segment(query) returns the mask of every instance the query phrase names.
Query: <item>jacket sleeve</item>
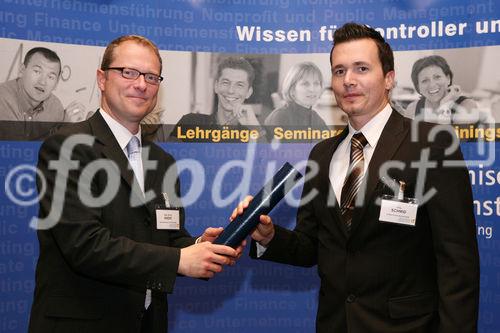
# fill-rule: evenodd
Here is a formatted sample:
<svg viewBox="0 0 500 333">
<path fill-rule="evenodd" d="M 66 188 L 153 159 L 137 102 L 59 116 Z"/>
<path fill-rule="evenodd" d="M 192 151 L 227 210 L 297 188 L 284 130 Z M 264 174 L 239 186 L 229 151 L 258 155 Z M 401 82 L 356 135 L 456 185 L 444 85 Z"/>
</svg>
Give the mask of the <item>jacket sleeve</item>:
<svg viewBox="0 0 500 333">
<path fill-rule="evenodd" d="M 302 193 L 300 205 L 297 214 L 296 228 L 292 231 L 279 226 L 275 225 L 275 235 L 260 259 L 268 260 L 297 266 L 310 267 L 317 264 L 318 246 L 318 218 L 315 213 L 314 204 L 310 194 L 315 189 L 313 185 L 314 178 L 305 181 Z M 250 255 L 255 258 L 256 253 L 255 245 L 253 241 Z M 314 164 L 314 148 L 309 157 L 309 162 Z M 309 167 L 306 170 L 306 176 L 311 171 Z"/>
<path fill-rule="evenodd" d="M 437 162 L 436 167 L 430 167 L 426 185 L 426 192 L 433 189 L 436 191 L 426 204 L 431 224 L 437 271 L 437 279 L 439 295 L 439 332 L 477 332 L 479 293 L 479 259 L 476 235 L 476 228 L 473 210 L 473 201 L 471 187 L 467 169 L 459 146 L 451 153 L 446 149 L 451 140 L 442 140 L 436 139 L 431 154 L 431 160 L 434 155 Z"/>
<path fill-rule="evenodd" d="M 38 167 L 43 179 L 36 182 L 41 193 L 39 217 L 43 218 L 50 216 L 55 220 L 49 222 L 55 225 L 48 229 L 38 231 L 41 248 L 52 253 L 59 253 L 70 268 L 77 273 L 87 277 L 105 282 L 143 289 L 147 287 L 160 291 L 171 292 L 176 278 L 180 252 L 178 248 L 164 246 L 135 241 L 127 237 L 114 235 L 108 226 L 114 223 L 131 223 L 143 216 L 144 212 L 139 211 L 145 207 L 130 207 L 128 199 L 123 201 L 123 208 L 130 217 L 130 221 L 103 221 L 103 204 L 93 206 L 83 202 L 81 196 L 82 185 L 88 184 L 93 194 L 102 194 L 102 184 L 97 184 L 98 174 L 94 177 L 82 171 L 98 158 L 92 146 L 76 145 L 69 159 L 62 157 L 61 148 L 67 136 L 57 135 L 46 140 L 40 149 Z M 110 163 L 111 167 L 119 177 L 119 171 L 116 164 Z M 124 186 L 118 178 L 119 186 Z M 70 171 L 64 172 L 65 167 Z M 106 163 L 103 159 L 99 163 Z"/>
</svg>

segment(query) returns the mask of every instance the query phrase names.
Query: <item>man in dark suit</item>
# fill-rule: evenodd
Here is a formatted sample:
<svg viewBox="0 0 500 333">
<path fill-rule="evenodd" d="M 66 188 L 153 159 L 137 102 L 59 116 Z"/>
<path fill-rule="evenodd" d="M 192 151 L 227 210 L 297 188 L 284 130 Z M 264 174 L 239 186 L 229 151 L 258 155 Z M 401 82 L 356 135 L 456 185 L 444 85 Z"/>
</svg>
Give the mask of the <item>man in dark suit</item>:
<svg viewBox="0 0 500 333">
<path fill-rule="evenodd" d="M 339 136 L 318 143 L 310 153 L 310 164 L 318 167 L 319 173 L 308 171 L 294 232 L 273 224 L 269 216 L 261 216 L 259 225 L 252 235 L 251 255 L 263 259 L 300 266 L 317 266 L 321 282 L 316 326 L 318 332 L 422 332 L 475 332 L 477 327 L 479 288 L 479 263 L 471 189 L 467 171 L 459 148 L 451 149 L 454 134 L 427 123 L 416 123 L 403 117 L 389 106 L 389 94 L 394 82 L 394 62 L 391 48 L 375 29 L 349 22 L 336 31 L 331 55 L 332 87 L 338 104 L 348 116 L 349 124 Z M 249 197 L 233 211 L 233 218 L 248 206 Z"/>
<path fill-rule="evenodd" d="M 161 59 L 158 49 L 151 41 L 139 36 L 123 36 L 110 43 L 105 51 L 101 67 L 97 72 L 97 80 L 101 95 L 101 107 L 89 120 L 66 127 L 45 141 L 40 150 L 38 167 L 43 176 L 38 185 L 42 194 L 38 224 L 40 252 L 36 273 L 36 285 L 29 327 L 29 332 L 165 332 L 167 328 L 167 304 L 166 293 L 172 292 L 177 274 L 200 278 L 209 278 L 221 271 L 223 265 L 233 263 L 239 252 L 230 248 L 210 243 L 222 230 L 209 227 L 197 241 L 184 228 L 184 214 L 179 199 L 179 186 L 174 159 L 155 144 L 141 138 L 140 121 L 155 107 L 161 76 Z"/>
</svg>

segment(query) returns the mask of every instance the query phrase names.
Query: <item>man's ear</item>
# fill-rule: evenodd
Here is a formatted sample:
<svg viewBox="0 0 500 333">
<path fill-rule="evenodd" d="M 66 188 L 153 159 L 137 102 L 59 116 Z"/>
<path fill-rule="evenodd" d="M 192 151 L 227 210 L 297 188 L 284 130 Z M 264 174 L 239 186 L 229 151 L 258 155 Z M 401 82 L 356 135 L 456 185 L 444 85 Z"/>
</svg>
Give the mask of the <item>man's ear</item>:
<svg viewBox="0 0 500 333">
<path fill-rule="evenodd" d="M 395 77 L 395 72 L 393 71 L 389 71 L 385 76 L 385 89 L 387 90 L 391 90 L 393 87 L 394 89 Z"/>
<path fill-rule="evenodd" d="M 96 75 L 97 81 L 98 86 L 101 91 L 104 91 L 105 82 L 107 78 L 106 77 L 106 72 L 100 69 L 97 69 Z"/>
<path fill-rule="evenodd" d="M 253 87 L 250 87 L 248 90 L 247 94 L 245 98 L 246 99 L 248 99 L 253 93 Z"/>
<path fill-rule="evenodd" d="M 18 78 L 24 77 L 23 76 L 26 70 L 26 68 L 24 64 L 21 64 L 21 65 L 18 72 Z"/>
<path fill-rule="evenodd" d="M 218 80 L 216 80 L 218 79 L 214 80 L 214 87 L 213 85 L 214 89 L 214 93 L 216 94 L 220 93 L 218 91 Z"/>
</svg>

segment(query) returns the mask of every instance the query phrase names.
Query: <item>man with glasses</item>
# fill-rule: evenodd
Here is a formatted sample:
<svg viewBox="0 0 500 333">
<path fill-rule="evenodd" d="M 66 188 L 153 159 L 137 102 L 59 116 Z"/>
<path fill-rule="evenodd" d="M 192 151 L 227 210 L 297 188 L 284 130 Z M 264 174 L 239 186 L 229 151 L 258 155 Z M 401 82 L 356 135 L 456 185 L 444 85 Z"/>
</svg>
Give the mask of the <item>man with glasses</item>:
<svg viewBox="0 0 500 333">
<path fill-rule="evenodd" d="M 123 36 L 111 42 L 105 50 L 101 66 L 97 71 L 97 81 L 101 94 L 101 107 L 89 120 L 67 126 L 45 141 L 40 150 L 38 167 L 43 177 L 38 184 L 41 193 L 38 237 L 40 244 L 40 255 L 36 271 L 36 286 L 31 314 L 29 332 L 163 332 L 167 331 L 167 304 L 166 293 L 172 292 L 177 274 L 198 278 L 209 278 L 221 271 L 223 265 L 232 264 L 242 250 L 210 243 L 223 229 L 209 228 L 197 239 L 190 236 L 184 227 L 184 214 L 179 198 L 179 184 L 174 158 L 141 136 L 140 122 L 155 107 L 161 80 L 162 61 L 156 46 L 146 38 L 138 36 Z M 43 226 L 51 216 L 60 216 L 51 222 L 54 226 L 50 228 Z M 62 198 L 62 207 L 59 212 L 52 212 L 59 203 L 57 198 Z M 63 197 L 58 191 L 64 191 Z"/>
</svg>

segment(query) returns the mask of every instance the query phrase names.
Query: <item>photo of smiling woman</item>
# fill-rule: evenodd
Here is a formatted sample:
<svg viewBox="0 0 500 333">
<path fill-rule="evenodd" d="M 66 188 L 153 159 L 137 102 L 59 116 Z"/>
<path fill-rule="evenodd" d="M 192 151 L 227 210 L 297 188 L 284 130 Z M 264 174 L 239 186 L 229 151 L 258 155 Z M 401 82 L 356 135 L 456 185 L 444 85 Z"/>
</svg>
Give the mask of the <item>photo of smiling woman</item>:
<svg viewBox="0 0 500 333">
<path fill-rule="evenodd" d="M 281 95 L 285 102 L 283 106 L 277 108 L 269 114 L 265 121 L 265 125 L 272 126 L 306 126 L 321 129 L 327 129 L 324 121 L 312 108 L 320 98 L 323 91 L 323 77 L 321 72 L 317 66 L 311 62 L 302 62 L 296 64 L 290 68 L 284 79 L 282 84 Z"/>
<path fill-rule="evenodd" d="M 411 78 L 416 91 L 422 96 L 419 99 L 409 104 L 407 108 L 407 115 L 421 119 L 425 121 L 437 123 L 476 123 L 481 122 L 479 109 L 477 103 L 471 98 L 461 91 L 461 87 L 453 83 L 453 74 L 446 60 L 442 57 L 438 55 L 432 55 L 420 59 L 415 62 L 412 69 Z"/>
</svg>

